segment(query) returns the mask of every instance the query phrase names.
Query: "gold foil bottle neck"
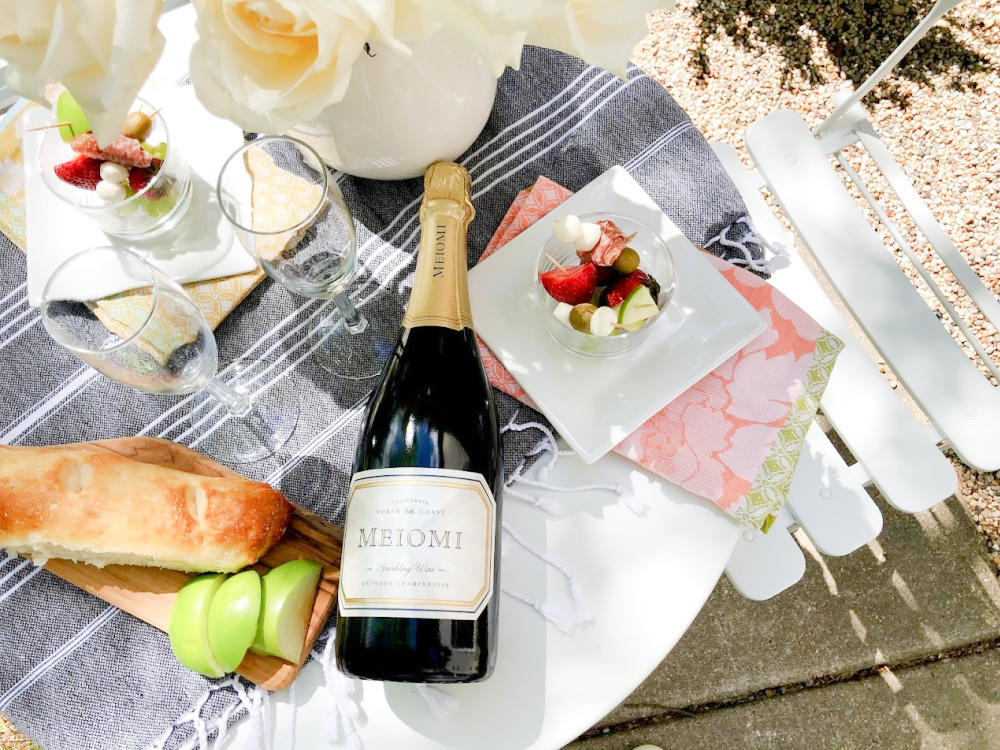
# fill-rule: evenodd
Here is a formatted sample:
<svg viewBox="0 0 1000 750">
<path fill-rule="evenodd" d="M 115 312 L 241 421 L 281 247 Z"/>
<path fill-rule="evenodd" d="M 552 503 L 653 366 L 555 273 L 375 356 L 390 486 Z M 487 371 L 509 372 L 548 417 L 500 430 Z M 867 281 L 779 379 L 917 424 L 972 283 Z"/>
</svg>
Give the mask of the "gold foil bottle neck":
<svg viewBox="0 0 1000 750">
<path fill-rule="evenodd" d="M 459 330 L 472 327 L 471 308 L 468 295 L 466 237 L 469 225 L 475 214 L 471 201 L 471 180 L 467 171 L 457 163 L 439 162 L 429 166 L 425 174 L 425 191 L 420 210 L 421 236 L 413 287 L 402 325 L 406 328 L 433 326 Z"/>
<path fill-rule="evenodd" d="M 422 218 L 427 210 L 433 210 L 442 206 L 440 202 L 451 202 L 459 204 L 465 207 L 467 215 L 465 220 L 470 223 L 476 214 L 471 201 L 471 178 L 467 170 L 460 165 L 452 162 L 436 162 L 426 169 L 424 181 L 424 196 L 421 204 L 420 213 Z"/>
</svg>

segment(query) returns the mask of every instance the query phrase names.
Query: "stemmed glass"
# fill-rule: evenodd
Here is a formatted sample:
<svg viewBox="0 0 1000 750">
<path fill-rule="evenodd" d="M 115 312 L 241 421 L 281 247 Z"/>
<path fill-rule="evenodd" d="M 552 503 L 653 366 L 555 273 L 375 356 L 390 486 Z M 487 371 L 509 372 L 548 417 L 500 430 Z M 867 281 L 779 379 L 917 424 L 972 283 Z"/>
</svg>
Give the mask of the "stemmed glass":
<svg viewBox="0 0 1000 750">
<path fill-rule="evenodd" d="M 378 374 L 389 351 L 377 321 L 368 321 L 354 306 L 346 290 L 354 278 L 357 242 L 354 222 L 343 195 L 316 151 L 300 140 L 286 136 L 267 136 L 249 142 L 230 156 L 220 172 L 217 187 L 219 205 L 246 249 L 268 275 L 291 292 L 310 298 L 332 300 L 336 309 L 320 317 L 313 330 L 320 341 L 312 356 L 322 367 L 344 378 L 365 379 Z"/>
<path fill-rule="evenodd" d="M 180 286 L 129 249 L 113 246 L 90 248 L 69 258 L 54 271 L 42 292 L 41 311 L 44 328 L 55 341 L 111 379 L 144 392 L 163 394 L 188 394 L 201 391 L 226 408 L 209 411 L 210 417 L 199 419 L 208 429 L 189 444 L 230 463 L 247 463 L 270 455 L 288 440 L 297 422 L 298 410 L 296 403 L 266 405 L 218 379 L 218 352 L 212 329 L 198 307 Z"/>
</svg>

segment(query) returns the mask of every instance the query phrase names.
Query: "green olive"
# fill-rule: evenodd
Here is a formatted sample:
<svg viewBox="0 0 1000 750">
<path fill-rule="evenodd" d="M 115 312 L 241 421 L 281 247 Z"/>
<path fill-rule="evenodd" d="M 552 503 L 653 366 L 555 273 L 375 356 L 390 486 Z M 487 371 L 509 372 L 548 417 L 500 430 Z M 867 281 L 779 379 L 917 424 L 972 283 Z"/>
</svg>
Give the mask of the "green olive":
<svg viewBox="0 0 1000 750">
<path fill-rule="evenodd" d="M 126 118 L 121 129 L 121 134 L 135 139 L 141 141 L 148 137 L 152 129 L 152 122 L 149 116 L 139 111 L 136 111 L 129 114 Z"/>
<path fill-rule="evenodd" d="M 577 330 L 586 333 L 590 333 L 590 323 L 592 315 L 598 309 L 595 305 L 588 303 L 582 303 L 573 307 L 569 314 L 569 321 L 572 327 Z"/>
<path fill-rule="evenodd" d="M 640 262 L 639 254 L 633 249 L 629 247 L 625 247 L 613 264 L 613 268 L 618 272 L 624 275 L 628 275 L 638 269 Z"/>
</svg>

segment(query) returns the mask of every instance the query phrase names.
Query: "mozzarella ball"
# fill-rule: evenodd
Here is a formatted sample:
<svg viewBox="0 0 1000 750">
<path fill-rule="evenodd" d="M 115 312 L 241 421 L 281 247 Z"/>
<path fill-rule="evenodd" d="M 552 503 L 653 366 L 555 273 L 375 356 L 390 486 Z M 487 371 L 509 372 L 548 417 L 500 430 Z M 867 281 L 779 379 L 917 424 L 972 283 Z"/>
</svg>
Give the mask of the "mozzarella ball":
<svg viewBox="0 0 1000 750">
<path fill-rule="evenodd" d="M 578 217 L 574 215 L 568 215 L 555 222 L 553 226 L 553 235 L 561 242 L 565 244 L 573 244 L 581 232 L 581 223 Z"/>
<path fill-rule="evenodd" d="M 103 200 L 108 203 L 115 203 L 123 201 L 126 196 L 126 188 L 120 183 L 102 179 L 96 186 L 96 194 Z"/>
<path fill-rule="evenodd" d="M 596 246 L 602 235 L 602 231 L 599 225 L 592 223 L 582 223 L 580 233 L 574 242 L 575 249 L 580 252 L 587 252 L 591 250 Z"/>
<path fill-rule="evenodd" d="M 101 164 L 100 173 L 102 180 L 113 183 L 119 183 L 124 181 L 129 177 L 129 172 L 127 168 L 114 162 L 106 161 Z"/>
<path fill-rule="evenodd" d="M 591 334 L 599 336 L 609 336 L 614 332 L 618 317 L 617 312 L 613 309 L 606 306 L 601 306 L 593 314 L 591 318 L 590 324 Z"/>
</svg>

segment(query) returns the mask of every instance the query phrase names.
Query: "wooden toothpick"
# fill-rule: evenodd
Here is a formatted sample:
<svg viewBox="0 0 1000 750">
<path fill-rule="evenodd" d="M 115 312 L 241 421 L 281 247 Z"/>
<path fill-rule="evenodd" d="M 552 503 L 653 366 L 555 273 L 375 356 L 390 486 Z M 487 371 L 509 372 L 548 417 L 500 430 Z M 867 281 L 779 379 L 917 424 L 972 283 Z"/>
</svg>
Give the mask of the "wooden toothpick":
<svg viewBox="0 0 1000 750">
<path fill-rule="evenodd" d="M 563 266 L 552 256 L 545 252 L 545 257 L 559 270 L 565 270 L 564 266 Z"/>
<path fill-rule="evenodd" d="M 68 122 L 60 122 L 58 123 L 54 123 L 32 128 L 26 130 L 26 132 L 33 132 L 48 129 L 62 127 L 72 125 Z"/>
</svg>

